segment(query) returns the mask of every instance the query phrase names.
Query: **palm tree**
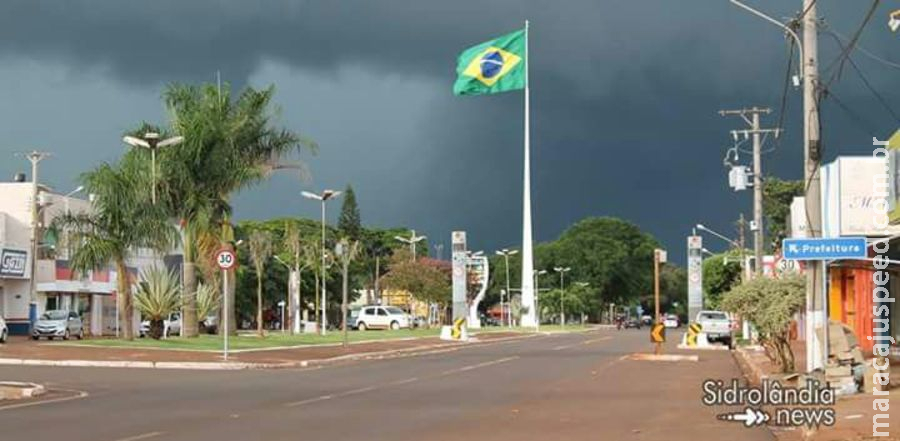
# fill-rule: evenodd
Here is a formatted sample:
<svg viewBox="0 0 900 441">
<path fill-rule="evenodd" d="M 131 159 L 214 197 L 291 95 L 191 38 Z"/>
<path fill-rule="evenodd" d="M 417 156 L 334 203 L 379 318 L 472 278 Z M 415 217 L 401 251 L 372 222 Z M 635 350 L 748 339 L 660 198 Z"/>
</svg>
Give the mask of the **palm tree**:
<svg viewBox="0 0 900 441">
<path fill-rule="evenodd" d="M 256 273 L 257 285 L 257 331 L 260 336 L 264 336 L 263 325 L 263 302 L 262 297 L 263 281 L 265 277 L 264 269 L 266 261 L 271 257 L 273 249 L 271 233 L 261 230 L 257 230 L 250 233 L 248 246 Z"/>
<path fill-rule="evenodd" d="M 180 219 L 183 225 L 185 302 L 184 327 L 186 336 L 196 336 L 198 331 L 194 295 L 197 284 L 196 265 L 198 261 L 196 239 L 203 234 L 223 234 L 231 212 L 230 195 L 263 179 L 275 169 L 279 158 L 295 150 L 308 149 L 314 151 L 317 145 L 287 130 L 273 127 L 271 103 L 274 92 L 272 87 L 260 90 L 247 87 L 235 99 L 231 99 L 229 86 L 219 89 L 215 85 L 191 86 L 174 84 L 165 93 L 166 105 L 171 115 L 173 130 L 186 138 L 178 150 L 161 151 L 162 183 L 170 211 Z M 224 312 L 233 318 L 233 310 Z M 228 240 L 220 236 L 223 245 Z"/>
<path fill-rule="evenodd" d="M 140 249 L 151 249 L 162 252 L 170 250 L 175 242 L 175 228 L 168 222 L 164 208 L 151 203 L 147 189 L 151 182 L 147 169 L 140 156 L 126 155 L 118 165 L 103 164 L 96 169 L 83 175 L 82 180 L 87 192 L 96 195 L 92 210 L 86 213 L 67 213 L 54 220 L 53 228 L 65 231 L 71 251 L 70 265 L 73 270 L 81 273 L 113 265 L 117 274 L 117 293 L 120 297 L 119 308 L 120 321 L 117 325 L 123 332 L 124 339 L 134 339 L 133 326 L 132 281 L 127 263 L 133 253 Z"/>
<path fill-rule="evenodd" d="M 213 286 L 208 284 L 202 283 L 198 283 L 196 294 L 197 310 L 198 315 L 204 323 L 208 317 L 217 313 L 220 308 L 221 297 L 218 290 Z M 210 323 L 206 322 L 207 329 L 210 325 Z M 219 326 L 220 319 L 216 326 Z"/>
<path fill-rule="evenodd" d="M 159 340 L 165 333 L 164 321 L 174 312 L 178 311 L 181 306 L 181 286 L 177 275 L 172 271 L 168 271 L 155 266 L 142 272 L 141 277 L 142 281 L 137 286 L 134 302 L 141 315 L 150 321 L 149 337 Z"/>
</svg>

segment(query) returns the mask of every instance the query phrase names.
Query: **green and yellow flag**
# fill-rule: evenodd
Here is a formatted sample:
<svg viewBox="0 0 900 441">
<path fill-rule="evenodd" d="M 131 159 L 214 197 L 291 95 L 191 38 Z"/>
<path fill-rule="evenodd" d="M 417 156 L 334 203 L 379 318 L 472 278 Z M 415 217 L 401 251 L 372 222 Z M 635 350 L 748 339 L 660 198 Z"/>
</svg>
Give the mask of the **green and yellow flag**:
<svg viewBox="0 0 900 441">
<path fill-rule="evenodd" d="M 477 45 L 466 50 L 459 55 L 457 69 L 458 77 L 453 88 L 454 95 L 472 95 L 491 94 L 524 88 L 526 79 L 526 31 L 523 29 Z"/>
</svg>

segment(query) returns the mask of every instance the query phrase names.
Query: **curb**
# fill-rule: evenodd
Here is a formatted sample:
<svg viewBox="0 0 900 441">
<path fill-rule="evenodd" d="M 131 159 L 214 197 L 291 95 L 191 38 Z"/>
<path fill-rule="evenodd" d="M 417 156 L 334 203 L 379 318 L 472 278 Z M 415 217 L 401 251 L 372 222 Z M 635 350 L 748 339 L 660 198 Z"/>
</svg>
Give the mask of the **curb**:
<svg viewBox="0 0 900 441">
<path fill-rule="evenodd" d="M 737 347 L 732 353 L 739 367 L 747 380 L 754 384 L 760 384 L 762 380 L 769 377 L 763 372 L 761 368 L 752 362 L 747 350 L 743 347 Z"/>
<path fill-rule="evenodd" d="M 113 360 L 104 361 L 88 360 L 52 360 L 0 358 L 0 365 L 19 366 L 72 367 L 132 368 L 153 369 L 210 370 L 250 370 L 316 367 L 325 366 L 350 361 L 384 359 L 449 352 L 469 347 L 474 347 L 525 339 L 540 336 L 537 334 L 527 334 L 518 336 L 506 337 L 484 341 L 457 344 L 447 343 L 426 345 L 400 349 L 343 355 L 329 358 L 279 363 L 221 362 L 182 362 L 160 361 L 135 361 Z"/>
</svg>

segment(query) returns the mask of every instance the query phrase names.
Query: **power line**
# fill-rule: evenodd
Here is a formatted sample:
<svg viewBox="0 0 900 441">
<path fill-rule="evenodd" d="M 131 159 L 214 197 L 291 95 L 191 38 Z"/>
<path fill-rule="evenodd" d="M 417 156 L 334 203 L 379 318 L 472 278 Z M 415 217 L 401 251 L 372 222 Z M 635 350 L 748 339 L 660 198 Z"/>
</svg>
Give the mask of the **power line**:
<svg viewBox="0 0 900 441">
<path fill-rule="evenodd" d="M 900 64 L 884 58 L 868 50 L 857 43 L 856 46 L 856 50 L 865 55 L 869 58 L 886 66 L 897 69 L 900 69 Z M 847 37 L 833 29 L 828 29 L 825 31 L 838 41 L 845 43 L 848 41 Z"/>
<path fill-rule="evenodd" d="M 824 97 L 829 98 L 842 110 L 843 110 L 852 121 L 857 124 L 859 129 L 868 134 L 877 133 L 877 131 L 872 127 L 868 125 L 863 118 L 851 109 L 841 100 L 834 93 L 831 89 L 825 89 L 823 92 Z"/>
<path fill-rule="evenodd" d="M 862 81 L 863 83 L 876 99 L 892 116 L 896 122 L 900 123 L 900 118 L 884 97 L 877 91 L 850 55 L 848 55 L 846 59 Z M 832 32 L 828 33 L 834 38 L 839 47 L 844 48 L 839 38 Z"/>
<path fill-rule="evenodd" d="M 849 55 L 856 45 L 863 31 L 873 16 L 881 0 L 873 0 L 872 4 L 867 13 L 862 23 L 854 33 L 848 44 L 835 60 L 831 62 L 826 70 L 830 70 L 836 64 L 838 64 L 838 69 L 832 73 L 832 75 L 828 82 L 829 85 L 842 74 L 844 63 Z"/>
</svg>

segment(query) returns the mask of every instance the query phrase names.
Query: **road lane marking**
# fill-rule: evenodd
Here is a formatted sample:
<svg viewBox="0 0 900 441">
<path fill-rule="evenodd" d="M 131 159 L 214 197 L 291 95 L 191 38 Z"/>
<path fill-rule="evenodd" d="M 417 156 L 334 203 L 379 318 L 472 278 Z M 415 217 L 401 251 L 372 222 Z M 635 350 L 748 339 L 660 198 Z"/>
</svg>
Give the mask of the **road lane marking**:
<svg viewBox="0 0 900 441">
<path fill-rule="evenodd" d="M 377 387 L 375 386 L 362 387 L 364 388 L 355 389 L 335 394 L 335 397 L 341 397 L 358 394 L 369 392 L 377 389 Z"/>
<path fill-rule="evenodd" d="M 84 398 L 89 395 L 88 392 L 63 389 L 55 389 L 55 390 L 71 392 L 77 392 L 77 395 L 45 400 L 0 406 L 0 411 L 16 409 L 47 404 L 63 402 Z"/>
<path fill-rule="evenodd" d="M 331 395 L 325 395 L 305 400 L 287 403 L 284 405 L 287 407 L 295 407 L 313 403 L 332 399 L 335 396 Z"/>
<path fill-rule="evenodd" d="M 582 345 L 586 345 L 602 341 L 610 340 L 613 337 L 609 336 L 597 338 L 570 344 L 562 345 L 557 346 L 552 348 L 552 350 L 556 351 L 568 349 Z"/>
<path fill-rule="evenodd" d="M 417 377 L 412 377 L 406 379 L 395 381 L 388 384 L 394 386 L 408 384 L 419 380 L 418 379 Z"/>
<path fill-rule="evenodd" d="M 163 432 L 151 432 L 129 437 L 121 438 L 114 441 L 136 441 L 156 437 L 165 433 Z"/>
<path fill-rule="evenodd" d="M 445 371 L 440 373 L 440 376 L 453 375 L 451 374 L 459 373 L 490 366 L 514 360 L 521 358 L 518 356 L 512 356 L 499 359 L 458 368 Z"/>
</svg>

